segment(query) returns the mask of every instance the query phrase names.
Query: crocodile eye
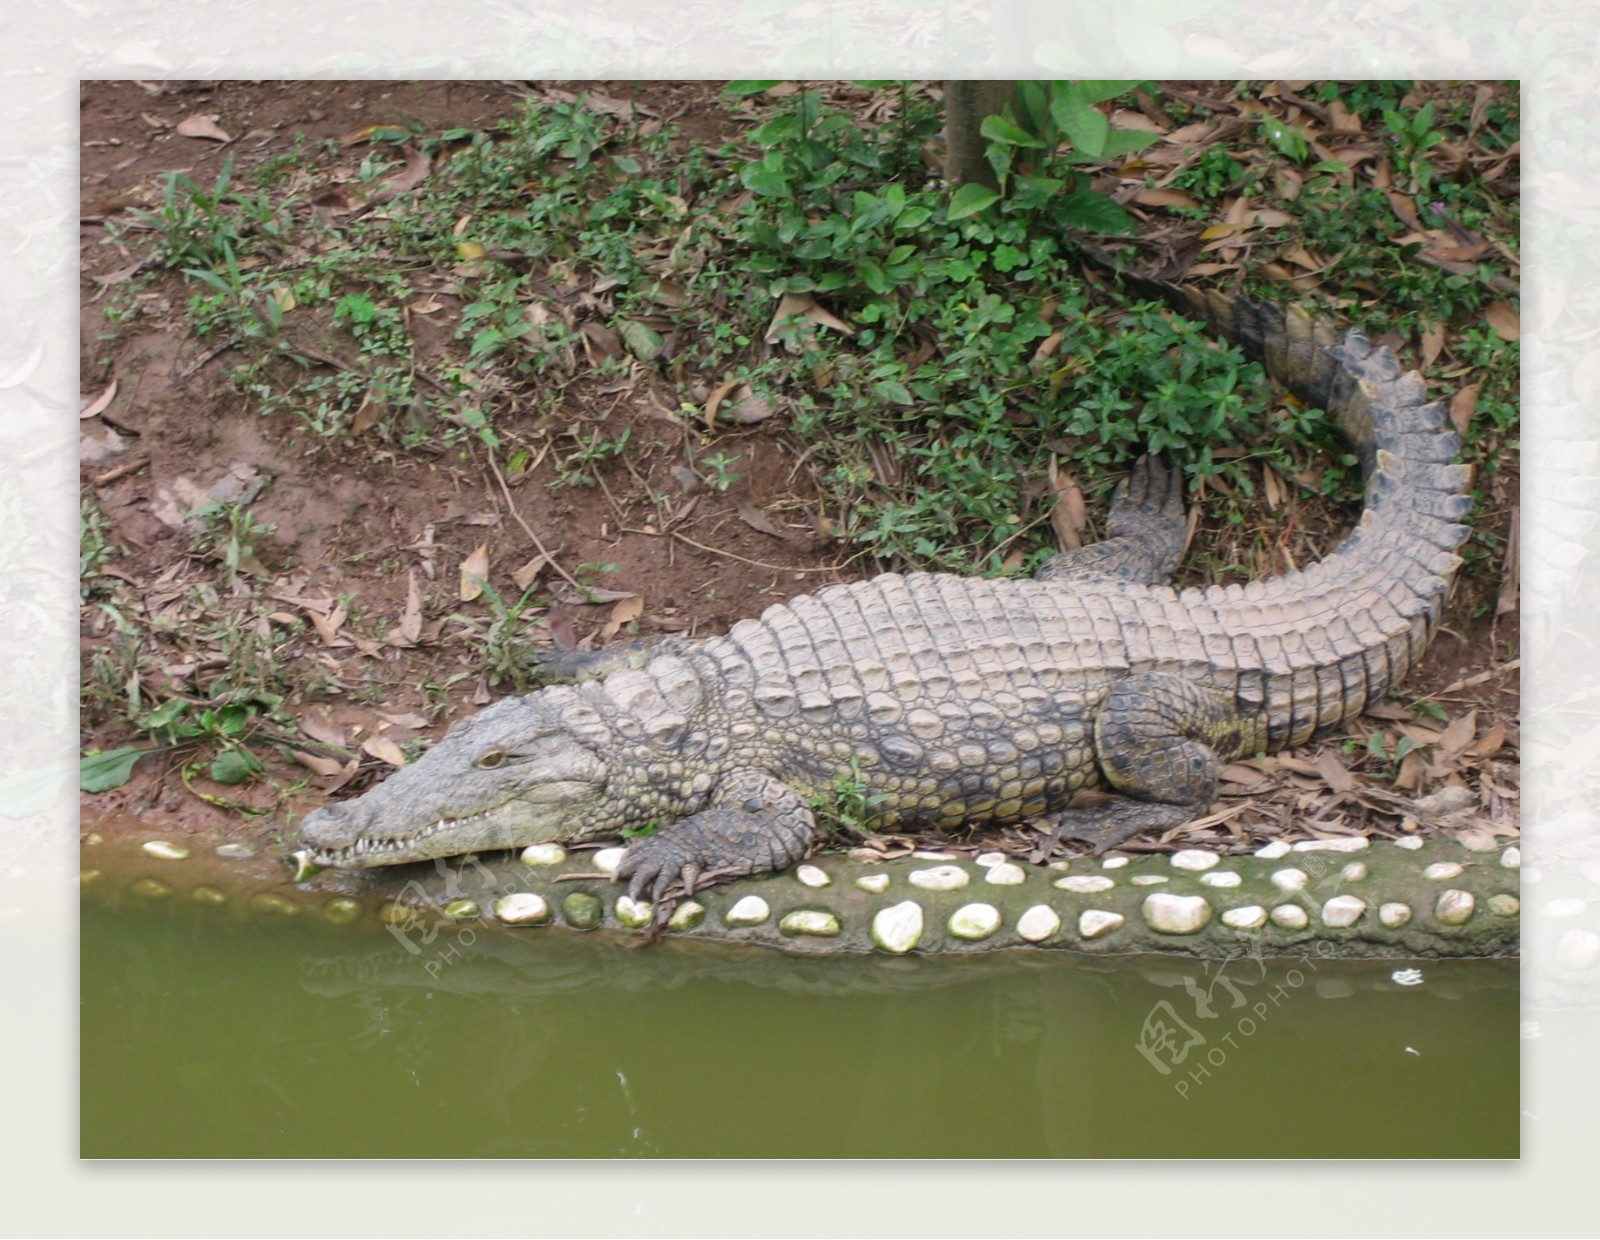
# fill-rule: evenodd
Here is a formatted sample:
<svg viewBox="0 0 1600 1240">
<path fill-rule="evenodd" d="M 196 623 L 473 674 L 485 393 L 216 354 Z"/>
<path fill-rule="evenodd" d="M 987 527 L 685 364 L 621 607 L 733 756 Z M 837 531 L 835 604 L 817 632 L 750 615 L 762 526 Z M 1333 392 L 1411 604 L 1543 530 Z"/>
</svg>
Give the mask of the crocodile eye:
<svg viewBox="0 0 1600 1240">
<path fill-rule="evenodd" d="M 507 755 L 503 749 L 496 748 L 488 751 L 482 755 L 476 760 L 475 765 L 482 769 L 492 769 L 502 765 Z"/>
</svg>

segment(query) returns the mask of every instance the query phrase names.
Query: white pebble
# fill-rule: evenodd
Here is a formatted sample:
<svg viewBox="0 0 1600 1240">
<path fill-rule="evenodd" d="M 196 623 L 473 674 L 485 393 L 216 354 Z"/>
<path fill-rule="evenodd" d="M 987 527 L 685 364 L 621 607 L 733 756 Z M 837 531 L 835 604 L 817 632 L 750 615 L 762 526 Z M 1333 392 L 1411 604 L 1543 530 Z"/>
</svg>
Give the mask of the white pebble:
<svg viewBox="0 0 1600 1240">
<path fill-rule="evenodd" d="M 1081 893 L 1093 893 L 1107 890 L 1115 886 L 1114 879 L 1100 875 L 1070 875 L 1054 881 L 1053 886 L 1059 889 Z"/>
<path fill-rule="evenodd" d="M 1391 980 L 1400 986 L 1413 986 L 1421 984 L 1424 980 L 1422 972 L 1415 968 L 1402 968 L 1391 973 Z"/>
<path fill-rule="evenodd" d="M 913 901 L 905 901 L 879 911 L 873 918 L 870 931 L 873 942 L 882 950 L 895 954 L 903 954 L 913 949 L 920 940 L 924 927 L 923 911 L 920 905 Z"/>
<path fill-rule="evenodd" d="M 1219 862 L 1220 858 L 1213 852 L 1197 849 L 1185 849 L 1171 854 L 1170 863 L 1174 868 L 1190 871 L 1202 871 L 1214 868 Z"/>
<path fill-rule="evenodd" d="M 1472 893 L 1458 889 L 1448 889 L 1440 894 L 1434 910 L 1435 919 L 1443 924 L 1452 926 L 1465 924 L 1473 915 L 1476 901 Z"/>
<path fill-rule="evenodd" d="M 741 898 L 724 914 L 724 922 L 730 926 L 753 925 L 764 922 L 770 917 L 770 909 L 766 901 L 758 896 L 750 895 Z"/>
<path fill-rule="evenodd" d="M 1367 907 L 1365 901 L 1351 895 L 1339 895 L 1331 898 L 1324 903 L 1321 910 L 1321 919 L 1325 925 L 1335 928 L 1347 928 L 1354 925 L 1364 913 Z"/>
<path fill-rule="evenodd" d="M 1501 855 L 1500 862 L 1503 867 L 1515 869 L 1520 867 L 1520 848 L 1516 846 L 1507 848 Z"/>
<path fill-rule="evenodd" d="M 1115 869 L 1124 867 L 1129 864 L 1130 858 L 1122 855 L 1112 855 L 1104 858 L 1101 863 L 1102 869 Z"/>
<path fill-rule="evenodd" d="M 1379 911 L 1379 920 L 1386 928 L 1397 929 L 1402 927 L 1410 921 L 1413 914 L 1410 905 L 1400 902 L 1388 902 L 1381 905 Z"/>
<path fill-rule="evenodd" d="M 991 905 L 983 903 L 973 903 L 962 906 L 951 915 L 947 923 L 948 932 L 955 937 L 967 940 L 979 940 L 989 937 L 1000 927 L 1002 919 L 998 909 Z"/>
<path fill-rule="evenodd" d="M 1286 842 L 1279 840 L 1275 840 L 1255 851 L 1254 856 L 1267 860 L 1275 860 L 1288 854 L 1291 850 L 1290 845 Z"/>
<path fill-rule="evenodd" d="M 1020 866 L 1009 862 L 1003 862 L 989 867 L 985 872 L 984 877 L 985 882 L 996 885 L 1019 885 L 1024 883 L 1026 879 L 1026 874 Z"/>
<path fill-rule="evenodd" d="M 535 893 L 517 892 L 502 897 L 493 905 L 495 916 L 502 922 L 512 925 L 541 925 L 550 920 L 550 909 L 545 899 Z"/>
<path fill-rule="evenodd" d="M 600 850 L 594 853 L 592 859 L 594 867 L 601 872 L 609 875 L 614 873 L 626 852 L 624 847 L 614 847 Z"/>
<path fill-rule="evenodd" d="M 1309 918 L 1305 910 L 1296 905 L 1285 904 L 1274 907 L 1271 912 L 1270 918 L 1274 924 L 1282 928 L 1292 930 L 1303 930 L 1309 925 Z"/>
<path fill-rule="evenodd" d="M 1129 880 L 1133 885 L 1144 886 L 1162 885 L 1169 881 L 1169 877 L 1164 875 L 1143 874 L 1134 876 Z"/>
<path fill-rule="evenodd" d="M 1565 933 L 1558 942 L 1555 951 L 1556 962 L 1563 968 L 1574 971 L 1584 971 L 1590 969 L 1600 957 L 1600 936 L 1593 931 L 1574 929 Z"/>
<path fill-rule="evenodd" d="M 646 901 L 637 901 L 626 895 L 618 897 L 615 906 L 615 916 L 620 923 L 631 928 L 643 928 L 649 924 L 653 915 L 653 905 Z"/>
<path fill-rule="evenodd" d="M 970 878 L 966 871 L 956 866 L 948 865 L 925 870 L 914 870 L 907 877 L 911 884 L 922 889 L 934 891 L 943 891 L 956 889 L 966 886 Z"/>
<path fill-rule="evenodd" d="M 673 930 L 687 930 L 698 926 L 704 918 L 706 911 L 705 906 L 695 900 L 687 900 L 678 904 L 669 918 L 668 927 Z"/>
<path fill-rule="evenodd" d="M 978 866 L 986 868 L 1006 863 L 1009 859 L 1007 854 L 995 851 L 978 854 L 975 861 Z"/>
<path fill-rule="evenodd" d="M 952 861 L 957 859 L 955 854 L 939 851 L 916 850 L 911 854 L 912 858 L 917 860 L 940 861 Z"/>
<path fill-rule="evenodd" d="M 799 882 L 808 887 L 817 888 L 828 886 L 832 881 L 829 875 L 819 867 L 807 864 L 796 867 L 795 876 Z"/>
<path fill-rule="evenodd" d="M 1122 914 L 1104 910 L 1091 909 L 1083 912 L 1079 918 L 1078 927 L 1080 936 L 1086 939 L 1096 939 L 1120 927 L 1126 921 Z"/>
<path fill-rule="evenodd" d="M 1290 868 L 1274 872 L 1271 876 L 1272 883 L 1281 890 L 1288 892 L 1293 892 L 1302 890 L 1307 886 L 1308 876 L 1305 871 L 1297 868 Z"/>
<path fill-rule="evenodd" d="M 561 864 L 567 857 L 566 850 L 558 843 L 538 843 L 527 846 L 520 854 L 520 860 L 525 864 L 531 866 L 545 866 Z"/>
<path fill-rule="evenodd" d="M 857 887 L 874 894 L 880 894 L 890 886 L 890 876 L 886 873 L 878 873 L 859 877 L 854 880 Z"/>
<path fill-rule="evenodd" d="M 1351 862 L 1343 867 L 1340 872 L 1341 879 L 1348 882 L 1356 882 L 1364 880 L 1368 876 L 1369 872 L 1367 865 L 1363 862 Z"/>
<path fill-rule="evenodd" d="M 1212 911 L 1210 904 L 1203 896 L 1186 896 L 1163 892 L 1159 892 L 1146 897 L 1141 909 L 1145 922 L 1157 932 L 1178 935 L 1196 933 L 1210 922 Z"/>
<path fill-rule="evenodd" d="M 1427 866 L 1424 871 L 1424 877 L 1430 880 L 1439 881 L 1457 877 L 1463 872 L 1464 868 L 1461 864 L 1453 862 L 1437 862 Z"/>
<path fill-rule="evenodd" d="M 1587 901 L 1574 897 L 1563 897 L 1545 901 L 1540 910 L 1545 917 L 1556 919 L 1563 919 L 1581 915 L 1589 907 Z"/>
<path fill-rule="evenodd" d="M 160 859 L 178 861 L 190 857 L 190 850 L 186 847 L 159 840 L 146 841 L 142 846 L 142 851 L 152 857 Z"/>
<path fill-rule="evenodd" d="M 1520 902 L 1517 896 L 1506 893 L 1499 893 L 1490 897 L 1487 902 L 1490 912 L 1498 916 L 1516 916 L 1520 910 Z"/>
<path fill-rule="evenodd" d="M 1302 840 L 1294 846 L 1295 853 L 1360 853 L 1368 844 L 1365 835 L 1342 835 L 1334 840 Z"/>
<path fill-rule="evenodd" d="M 1424 841 L 1420 836 L 1405 836 L 1394 840 L 1395 846 L 1403 849 L 1415 851 L 1423 847 Z"/>
<path fill-rule="evenodd" d="M 1019 917 L 1016 928 L 1020 937 L 1029 942 L 1042 942 L 1057 933 L 1061 925 L 1061 920 L 1058 914 L 1048 906 L 1040 904 L 1030 907 Z"/>
<path fill-rule="evenodd" d="M 1231 928 L 1248 930 L 1258 928 L 1264 925 L 1268 918 L 1267 910 L 1261 906 L 1252 905 L 1233 908 L 1225 911 L 1221 916 L 1222 922 Z"/>
<path fill-rule="evenodd" d="M 837 937 L 842 929 L 836 914 L 821 910 L 797 910 L 783 916 L 779 924 L 780 932 L 791 935 L 805 935 L 819 937 Z"/>
<path fill-rule="evenodd" d="M 1318 839 L 1299 841 L 1292 846 L 1296 852 L 1316 852 L 1320 851 L 1339 852 L 1352 852 L 1364 850 L 1369 847 L 1368 838 L 1360 836 L 1351 836 L 1329 839 Z"/>
<path fill-rule="evenodd" d="M 1243 879 L 1237 872 L 1226 871 L 1201 874 L 1200 881 L 1203 885 L 1219 888 L 1231 888 L 1241 886 Z"/>
</svg>

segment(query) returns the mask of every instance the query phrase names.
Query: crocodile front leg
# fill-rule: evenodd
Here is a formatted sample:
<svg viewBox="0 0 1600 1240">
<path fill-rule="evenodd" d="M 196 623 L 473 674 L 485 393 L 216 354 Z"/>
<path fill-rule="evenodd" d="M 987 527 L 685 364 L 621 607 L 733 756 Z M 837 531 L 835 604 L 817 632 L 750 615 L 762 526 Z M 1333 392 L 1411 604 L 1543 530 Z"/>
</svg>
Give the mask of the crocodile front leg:
<svg viewBox="0 0 1600 1240">
<path fill-rule="evenodd" d="M 670 895 L 677 899 L 724 879 L 783 869 L 804 858 L 816 842 L 817 826 L 809 805 L 794 791 L 768 773 L 743 770 L 723 779 L 713 794 L 713 805 L 630 845 L 615 873 L 619 881 L 627 881 L 631 898 L 645 897 L 658 905 Z"/>
<path fill-rule="evenodd" d="M 1162 672 L 1130 676 L 1116 685 L 1097 711 L 1094 728 L 1095 755 L 1106 784 L 1121 796 L 1108 804 L 1091 809 L 1061 811 L 1051 817 L 1054 838 L 1070 838 L 1089 843 L 1097 854 L 1140 833 L 1173 828 L 1205 813 L 1214 798 L 1221 762 L 1261 749 L 1266 741 L 1262 722 L 1240 714 L 1230 694 Z"/>
</svg>

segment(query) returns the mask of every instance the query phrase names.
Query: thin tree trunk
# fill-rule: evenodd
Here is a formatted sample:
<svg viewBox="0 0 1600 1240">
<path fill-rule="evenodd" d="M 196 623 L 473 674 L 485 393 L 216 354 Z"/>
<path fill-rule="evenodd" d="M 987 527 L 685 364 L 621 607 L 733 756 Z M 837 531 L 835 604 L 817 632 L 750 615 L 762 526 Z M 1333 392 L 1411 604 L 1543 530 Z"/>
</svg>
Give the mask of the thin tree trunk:
<svg viewBox="0 0 1600 1240">
<path fill-rule="evenodd" d="M 1016 100 L 1016 81 L 946 81 L 944 94 L 946 147 L 945 162 L 945 178 L 953 187 L 974 182 L 998 189 L 998 181 L 984 154 L 986 143 L 979 130 L 984 118 L 1001 112 Z"/>
</svg>

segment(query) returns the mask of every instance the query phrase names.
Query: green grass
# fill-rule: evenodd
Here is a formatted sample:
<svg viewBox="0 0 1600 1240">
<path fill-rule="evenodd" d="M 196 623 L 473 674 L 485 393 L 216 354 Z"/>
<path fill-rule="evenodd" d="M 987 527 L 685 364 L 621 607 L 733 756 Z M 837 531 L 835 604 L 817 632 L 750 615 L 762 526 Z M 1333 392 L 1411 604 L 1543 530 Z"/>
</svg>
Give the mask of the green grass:
<svg viewBox="0 0 1600 1240">
<path fill-rule="evenodd" d="M 242 353 L 233 378 L 252 406 L 298 418 L 310 452 L 366 432 L 402 450 L 441 451 L 471 438 L 526 463 L 536 445 L 504 413 L 514 408 L 550 418 L 558 485 L 592 485 L 603 467 L 636 451 L 627 427 L 570 412 L 573 385 L 642 371 L 664 389 L 662 405 L 685 412 L 686 451 L 718 491 L 738 483 L 738 447 L 699 423 L 705 392 L 737 380 L 784 414 L 770 423 L 807 448 L 834 532 L 879 565 L 1018 572 L 1049 552 L 1050 458 L 1075 474 L 1097 514 L 1112 476 L 1144 449 L 1168 453 L 1193 480 L 1212 480 L 1207 518 L 1223 526 L 1252 527 L 1267 466 L 1308 502 L 1351 500 L 1358 482 L 1319 414 L 1282 400 L 1252 367 L 1190 325 L 1082 282 L 1065 230 L 1090 225 L 1125 232 L 1133 220 L 1090 176 L 1135 166 L 1152 136 L 1107 125 L 1105 105 L 1131 108 L 1132 82 L 1026 87 L 1018 113 L 988 128 L 1002 190 L 955 203 L 923 157 L 942 120 L 928 95 L 895 83 L 874 86 L 890 120 L 867 126 L 808 89 L 755 112 L 738 140 L 716 149 L 686 143 L 671 129 L 628 125 L 574 104 L 528 105 L 494 129 L 430 132 L 412 123 L 374 132 L 348 196 L 371 195 L 406 167 L 410 147 L 434 160 L 418 187 L 362 210 L 322 210 L 334 151 L 306 142 L 239 179 L 228 162 L 211 184 L 170 176 L 160 203 L 118 237 L 187 281 L 191 329 Z M 1170 183 L 1206 205 L 1143 223 L 1206 226 L 1234 194 L 1285 213 L 1290 223 L 1260 229 L 1241 265 L 1245 291 L 1283 301 L 1290 295 L 1264 273 L 1273 256 L 1302 246 L 1329 259 L 1310 298 L 1379 335 L 1393 331 L 1414 346 L 1425 324 L 1451 329 L 1429 377 L 1448 386 L 1481 385 L 1467 455 L 1491 472 L 1517 445 L 1517 348 L 1483 324 L 1506 263 L 1493 247 L 1462 271 L 1427 265 L 1383 189 L 1313 149 L 1309 121 L 1248 84 L 1238 94 L 1267 108 L 1225 141 L 1197 151 Z M 1323 106 L 1339 100 L 1380 146 L 1393 189 L 1414 195 L 1423 228 L 1477 233 L 1516 252 L 1517 206 L 1450 152 L 1506 150 L 1519 134 L 1516 95 L 1505 88 L 1478 117 L 1446 91 L 1421 103 L 1413 82 L 1357 82 L 1307 88 Z M 444 285 L 460 298 L 445 356 L 421 350 L 409 304 Z M 774 325 L 776 297 L 813 298 L 849 335 L 807 309 Z M 1205 108 L 1171 99 L 1173 122 L 1205 119 Z M 727 97 L 757 97 L 760 83 L 743 83 Z"/>
</svg>

